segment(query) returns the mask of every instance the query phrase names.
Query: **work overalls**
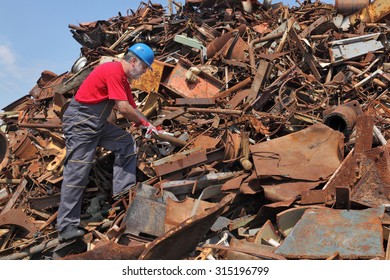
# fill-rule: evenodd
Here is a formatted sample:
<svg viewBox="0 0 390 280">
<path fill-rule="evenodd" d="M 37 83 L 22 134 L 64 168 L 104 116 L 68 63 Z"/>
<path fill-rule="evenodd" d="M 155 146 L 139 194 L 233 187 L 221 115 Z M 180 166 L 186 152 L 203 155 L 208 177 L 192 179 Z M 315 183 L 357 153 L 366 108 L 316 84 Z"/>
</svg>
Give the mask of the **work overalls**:
<svg viewBox="0 0 390 280">
<path fill-rule="evenodd" d="M 61 190 L 61 198 L 58 212 L 57 223 L 58 230 L 61 231 L 68 225 L 73 225 L 78 226 L 80 221 L 82 198 L 85 189 L 88 183 L 88 177 L 93 161 L 97 145 L 115 153 L 115 158 L 113 168 L 113 195 L 117 194 L 129 188 L 135 184 L 136 180 L 136 146 L 132 135 L 121 128 L 108 122 L 107 120 L 116 101 L 110 100 L 105 101 L 95 104 L 82 104 L 73 99 L 63 115 L 63 131 L 66 142 L 66 156 L 64 164 L 63 179 Z"/>
</svg>

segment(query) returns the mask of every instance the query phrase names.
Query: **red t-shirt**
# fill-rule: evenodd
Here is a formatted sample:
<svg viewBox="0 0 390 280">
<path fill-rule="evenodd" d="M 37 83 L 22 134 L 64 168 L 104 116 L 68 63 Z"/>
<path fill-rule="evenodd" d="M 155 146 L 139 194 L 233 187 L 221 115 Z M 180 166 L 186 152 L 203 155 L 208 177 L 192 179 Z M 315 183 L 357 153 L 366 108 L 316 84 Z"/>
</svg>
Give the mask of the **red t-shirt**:
<svg viewBox="0 0 390 280">
<path fill-rule="evenodd" d="M 129 82 L 120 62 L 107 62 L 96 67 L 87 77 L 81 85 L 76 93 L 75 98 L 80 103 L 94 104 L 108 99 L 115 100 L 127 100 L 133 108 L 137 107 L 133 98 Z"/>
</svg>

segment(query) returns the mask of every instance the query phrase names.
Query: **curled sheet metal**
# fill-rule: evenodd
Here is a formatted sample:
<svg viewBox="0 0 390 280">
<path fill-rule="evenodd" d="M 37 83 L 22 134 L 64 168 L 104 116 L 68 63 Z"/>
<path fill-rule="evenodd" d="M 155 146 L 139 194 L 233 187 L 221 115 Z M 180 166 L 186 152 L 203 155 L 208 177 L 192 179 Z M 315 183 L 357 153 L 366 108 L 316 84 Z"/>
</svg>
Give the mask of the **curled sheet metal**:
<svg viewBox="0 0 390 280">
<path fill-rule="evenodd" d="M 0 216 L 0 227 L 1 227 L 5 225 L 13 225 L 23 229 L 27 232 L 27 237 L 31 238 L 38 230 L 31 220 L 22 210 L 18 209 L 11 209 L 8 211 Z"/>
</svg>

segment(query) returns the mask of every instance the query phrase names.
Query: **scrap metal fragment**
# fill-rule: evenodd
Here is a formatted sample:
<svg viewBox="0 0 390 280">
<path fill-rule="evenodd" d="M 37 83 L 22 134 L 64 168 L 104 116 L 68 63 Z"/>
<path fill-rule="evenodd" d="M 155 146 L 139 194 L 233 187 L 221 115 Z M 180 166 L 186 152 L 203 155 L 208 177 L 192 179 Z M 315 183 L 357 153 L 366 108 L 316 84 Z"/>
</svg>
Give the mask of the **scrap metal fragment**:
<svg viewBox="0 0 390 280">
<path fill-rule="evenodd" d="M 203 215 L 190 218 L 185 221 L 178 226 L 169 231 L 163 236 L 150 243 L 140 257 L 139 260 L 151 260 L 155 259 L 176 260 L 186 258 L 189 254 L 195 250 L 197 246 L 203 238 L 203 237 L 210 229 L 219 216 L 223 213 L 225 207 L 231 203 L 235 196 L 236 195 L 231 194 L 226 196 L 214 207 L 210 209 Z"/>
<path fill-rule="evenodd" d="M 185 168 L 190 167 L 195 165 L 206 161 L 207 159 L 205 152 L 202 148 L 195 148 L 195 149 L 175 154 L 156 161 L 154 161 L 153 165 L 157 176 L 163 176 L 163 175 L 178 171 Z"/>
<path fill-rule="evenodd" d="M 164 222 L 166 211 L 166 205 L 168 198 L 177 200 L 173 194 L 167 191 L 163 192 L 162 196 L 157 196 L 157 188 L 144 184 L 139 184 L 135 191 L 136 195 L 128 207 L 122 225 L 126 227 L 125 233 L 130 233 L 136 235 L 142 234 L 157 237 L 162 235 L 165 233 Z"/>
<path fill-rule="evenodd" d="M 301 205 L 316 204 L 321 203 L 325 203 L 326 199 L 327 192 L 324 190 L 307 190 L 309 191 L 305 191 L 301 192 L 301 198 L 300 203 Z"/>
<path fill-rule="evenodd" d="M 161 189 L 169 191 L 176 195 L 191 194 L 189 193 L 202 191 L 204 189 L 209 186 L 222 184 L 230 179 L 241 175 L 243 173 L 238 171 L 239 172 L 229 172 L 211 173 L 198 177 L 191 177 L 187 179 L 181 180 L 162 182 L 159 185 Z"/>
<path fill-rule="evenodd" d="M 0 227 L 7 225 L 13 225 L 23 229 L 27 232 L 27 238 L 31 238 L 38 230 L 31 219 L 21 210 L 19 209 L 11 209 L 6 212 L 0 216 Z"/>
<path fill-rule="evenodd" d="M 164 225 L 165 223 L 165 230 L 166 232 L 174 227 L 178 226 L 179 224 L 192 217 L 192 211 L 196 202 L 198 206 L 196 210 L 195 215 L 202 215 L 210 208 L 214 207 L 216 204 L 202 200 L 198 200 L 191 198 L 187 197 L 181 201 L 174 201 L 168 198 Z"/>
<path fill-rule="evenodd" d="M 302 44 L 301 39 L 297 33 L 296 32 L 294 28 L 291 28 L 290 31 L 291 36 L 297 45 L 299 49 L 302 53 L 304 58 L 305 63 L 307 63 L 316 79 L 319 81 L 323 80 L 321 75 L 316 66 L 315 59 L 306 49 L 306 47 Z"/>
<path fill-rule="evenodd" d="M 376 33 L 372 34 L 364 35 L 361 36 L 329 42 L 330 48 L 329 50 L 330 52 L 331 63 L 335 65 L 340 63 L 346 60 L 352 59 L 366 54 L 371 51 L 371 52 L 380 50 L 384 48 L 383 43 L 379 39 L 380 33 Z"/>
<path fill-rule="evenodd" d="M 326 208 L 311 209 L 307 209 L 301 218 L 281 245 L 274 252 L 287 258 L 324 259 L 338 251 L 341 259 L 369 259 L 378 257 L 383 259 L 385 255 L 383 246 L 382 231 L 380 219 L 384 212 L 384 207 L 364 210 L 334 210 Z"/>
<path fill-rule="evenodd" d="M 135 246 L 127 246 L 116 243 L 112 241 L 103 242 L 91 250 L 83 253 L 77 254 L 71 254 L 61 259 L 64 260 L 137 260 L 141 254 L 145 249 L 145 245 L 143 244 Z"/>
<path fill-rule="evenodd" d="M 175 92 L 180 96 L 187 98 L 210 98 L 214 97 L 220 90 L 224 85 L 221 81 L 210 75 L 202 71 L 197 75 L 197 79 L 196 83 L 188 83 L 186 80 L 186 74 L 188 70 L 193 66 L 188 62 L 182 59 L 180 59 L 168 78 L 163 82 L 167 87 Z"/>
<path fill-rule="evenodd" d="M 301 179 L 313 181 L 326 179 L 335 171 L 341 162 L 342 158 L 342 152 L 341 147 L 343 143 L 343 137 L 341 133 L 337 132 L 322 124 L 315 124 L 296 133 L 254 145 L 250 147 L 256 172 L 258 176 L 279 176 L 292 179 Z M 316 170 L 316 172 L 307 172 L 307 170 Z"/>
</svg>

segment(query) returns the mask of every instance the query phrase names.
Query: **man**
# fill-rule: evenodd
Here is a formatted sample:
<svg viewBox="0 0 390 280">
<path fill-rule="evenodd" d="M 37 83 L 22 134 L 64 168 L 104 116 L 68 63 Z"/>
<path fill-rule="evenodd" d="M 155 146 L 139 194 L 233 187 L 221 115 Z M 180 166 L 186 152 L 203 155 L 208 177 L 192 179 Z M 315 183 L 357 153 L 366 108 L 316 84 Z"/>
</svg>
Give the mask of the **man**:
<svg viewBox="0 0 390 280">
<path fill-rule="evenodd" d="M 61 242 L 84 235 L 84 231 L 79 227 L 81 211 L 82 197 L 88 182 L 88 177 L 93 161 L 97 145 L 115 153 L 113 169 L 113 195 L 126 191 L 136 183 L 136 146 L 132 135 L 119 127 L 108 122 L 107 120 L 114 106 L 126 118 L 137 125 L 147 126 L 148 132 L 157 132 L 156 128 L 147 120 L 137 108 L 132 95 L 129 81 L 139 79 L 151 65 L 154 60 L 154 54 L 151 48 L 144 44 L 138 43 L 129 48 L 127 53 L 121 61 L 108 62 L 96 67 L 84 81 L 71 101 L 63 116 L 63 128 L 66 144 L 66 158 L 64 163 L 63 180 L 61 188 L 61 198 L 58 212 L 57 225 L 59 232 L 59 241 Z"/>
</svg>

